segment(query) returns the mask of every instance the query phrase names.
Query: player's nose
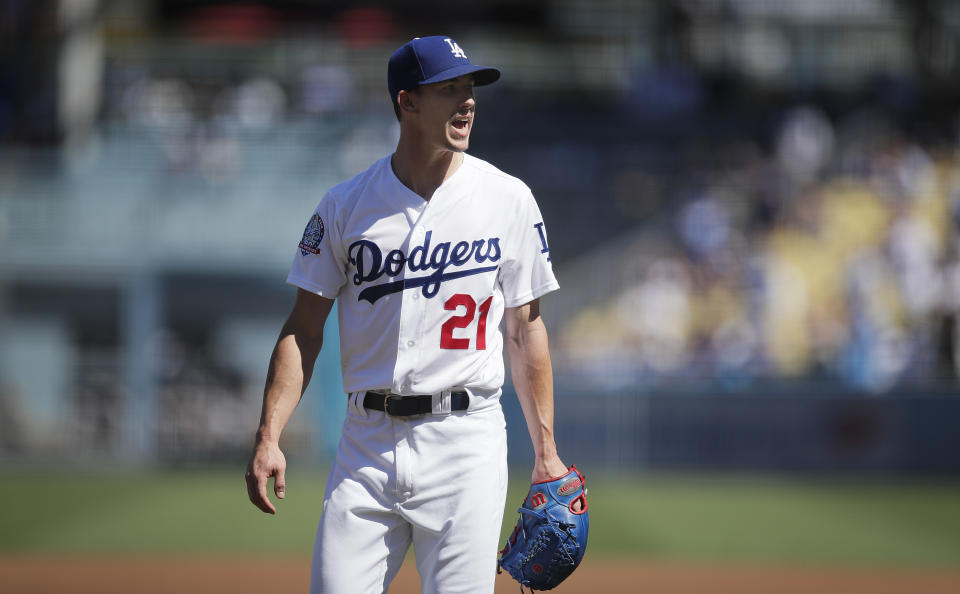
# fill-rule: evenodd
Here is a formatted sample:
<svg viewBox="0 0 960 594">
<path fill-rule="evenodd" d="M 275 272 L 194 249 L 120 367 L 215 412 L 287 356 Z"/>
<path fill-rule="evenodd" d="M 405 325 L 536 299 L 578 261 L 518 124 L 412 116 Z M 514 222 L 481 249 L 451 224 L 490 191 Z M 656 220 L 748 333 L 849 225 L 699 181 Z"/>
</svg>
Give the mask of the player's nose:
<svg viewBox="0 0 960 594">
<path fill-rule="evenodd" d="M 458 104 L 458 108 L 457 112 L 462 115 L 467 115 L 473 111 L 475 106 L 475 100 L 472 95 L 465 98 Z"/>
</svg>

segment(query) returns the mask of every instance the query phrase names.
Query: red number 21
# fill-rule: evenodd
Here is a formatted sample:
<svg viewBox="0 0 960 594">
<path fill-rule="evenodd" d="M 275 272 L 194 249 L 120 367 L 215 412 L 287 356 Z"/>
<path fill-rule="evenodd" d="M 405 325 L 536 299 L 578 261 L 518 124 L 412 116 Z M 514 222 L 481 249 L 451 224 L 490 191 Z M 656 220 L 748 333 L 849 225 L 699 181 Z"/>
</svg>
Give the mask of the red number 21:
<svg viewBox="0 0 960 594">
<path fill-rule="evenodd" d="M 462 306 L 466 311 L 461 315 L 455 315 L 444 322 L 441 328 L 441 336 L 440 347 L 446 349 L 468 349 L 470 345 L 470 338 L 454 338 L 453 333 L 454 329 L 465 328 L 471 324 L 478 308 L 480 314 L 477 326 L 476 343 L 476 350 L 486 350 L 486 323 L 487 315 L 492 304 L 492 296 L 488 297 L 477 309 L 475 300 L 469 294 L 454 294 L 444 304 L 444 310 L 455 311 Z"/>
</svg>

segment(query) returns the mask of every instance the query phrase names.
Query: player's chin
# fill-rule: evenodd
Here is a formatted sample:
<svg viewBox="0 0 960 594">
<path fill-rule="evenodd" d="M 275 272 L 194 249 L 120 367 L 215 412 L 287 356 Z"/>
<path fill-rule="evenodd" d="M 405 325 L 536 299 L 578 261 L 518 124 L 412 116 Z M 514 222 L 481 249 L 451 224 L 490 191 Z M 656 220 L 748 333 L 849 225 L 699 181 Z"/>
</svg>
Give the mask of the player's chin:
<svg viewBox="0 0 960 594">
<path fill-rule="evenodd" d="M 469 146 L 469 138 L 459 139 L 449 138 L 448 136 L 447 147 L 448 149 L 454 152 L 464 152 L 468 150 Z"/>
</svg>

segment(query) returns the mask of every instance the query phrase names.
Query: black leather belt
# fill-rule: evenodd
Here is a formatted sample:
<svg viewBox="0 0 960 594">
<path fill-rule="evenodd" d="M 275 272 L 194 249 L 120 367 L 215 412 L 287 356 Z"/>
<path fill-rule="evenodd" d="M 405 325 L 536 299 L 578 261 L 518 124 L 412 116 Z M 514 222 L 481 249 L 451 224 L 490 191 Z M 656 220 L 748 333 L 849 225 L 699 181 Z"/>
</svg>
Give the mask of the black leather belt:
<svg viewBox="0 0 960 594">
<path fill-rule="evenodd" d="M 433 396 L 429 395 L 398 396 L 372 392 L 366 392 L 363 398 L 363 407 L 370 409 L 386 412 L 389 416 L 409 416 L 433 413 Z M 450 392 L 451 411 L 462 411 L 469 409 L 469 395 L 464 391 Z"/>
</svg>

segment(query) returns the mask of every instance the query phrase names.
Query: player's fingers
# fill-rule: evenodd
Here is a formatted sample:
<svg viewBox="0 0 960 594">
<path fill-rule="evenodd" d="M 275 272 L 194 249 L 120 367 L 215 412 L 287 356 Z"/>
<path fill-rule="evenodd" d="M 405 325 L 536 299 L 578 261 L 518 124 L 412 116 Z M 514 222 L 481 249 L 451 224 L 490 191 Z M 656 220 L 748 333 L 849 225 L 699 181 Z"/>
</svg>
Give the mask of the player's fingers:
<svg viewBox="0 0 960 594">
<path fill-rule="evenodd" d="M 272 503 L 270 501 L 267 494 L 267 478 L 264 474 L 257 477 L 257 496 L 258 500 L 253 503 L 266 513 L 275 514 L 276 510 Z"/>
<path fill-rule="evenodd" d="M 586 503 L 586 498 L 584 494 L 582 494 L 574 500 L 571 504 L 571 510 L 576 513 L 581 513 L 585 509 Z"/>
<path fill-rule="evenodd" d="M 274 491 L 276 495 L 279 499 L 283 499 L 285 496 L 285 490 L 286 486 L 285 479 L 285 471 L 281 466 L 276 472 L 274 476 Z"/>
<path fill-rule="evenodd" d="M 248 466 L 244 476 L 249 500 L 255 503 L 256 483 L 255 479 L 251 470 Z"/>
<path fill-rule="evenodd" d="M 248 495 L 251 502 L 257 507 L 266 513 L 274 514 L 276 510 L 270 501 L 267 495 L 266 486 L 268 480 L 266 475 L 248 470 L 246 476 Z"/>
</svg>

